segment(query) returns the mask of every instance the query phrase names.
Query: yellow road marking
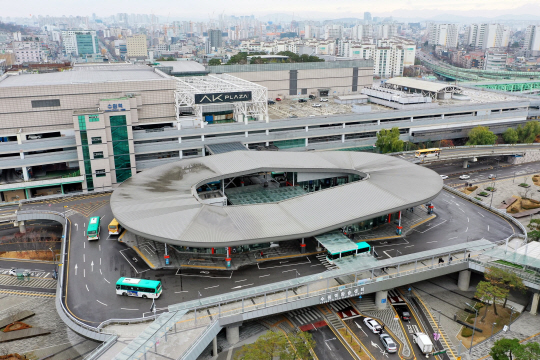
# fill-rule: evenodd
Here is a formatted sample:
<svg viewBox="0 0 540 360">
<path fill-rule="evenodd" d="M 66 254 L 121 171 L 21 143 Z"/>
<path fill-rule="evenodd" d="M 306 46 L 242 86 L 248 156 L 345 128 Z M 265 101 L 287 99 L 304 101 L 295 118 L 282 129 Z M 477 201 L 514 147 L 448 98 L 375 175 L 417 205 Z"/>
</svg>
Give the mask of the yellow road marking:
<svg viewBox="0 0 540 360">
<path fill-rule="evenodd" d="M 412 229 L 426 222 L 435 218 L 436 216 L 437 215 L 432 215 L 432 216 L 428 218 L 423 220 L 416 223 L 411 226 L 410 225 L 410 229 Z"/>
<path fill-rule="evenodd" d="M 192 268 L 199 268 L 216 269 L 221 270 L 226 269 L 224 270 L 228 269 L 226 267 L 222 267 L 206 265 L 202 265 L 198 266 L 194 265 L 181 265 L 181 267 Z"/>
<path fill-rule="evenodd" d="M 338 339 L 349 353 L 350 353 L 354 360 L 355 358 L 356 360 L 357 356 L 355 353 L 351 352 L 351 349 L 348 347 L 351 345 L 346 344 L 343 342 L 341 333 L 334 331 L 333 327 L 328 324 L 327 325 L 336 336 Z"/>
<path fill-rule="evenodd" d="M 138 248 L 139 247 L 133 246 L 133 248 L 137 253 L 140 257 L 144 259 L 150 267 L 154 268 L 155 266 Z"/>
<path fill-rule="evenodd" d="M 313 255 L 321 253 L 324 253 L 324 251 L 319 251 L 321 252 L 316 252 L 301 254 L 286 255 L 282 256 L 268 258 L 260 259 L 256 259 L 256 261 L 261 262 L 259 261 L 264 261 L 280 259 L 296 257 L 301 257 Z"/>
<path fill-rule="evenodd" d="M 358 241 L 363 241 L 367 242 L 371 241 L 382 240 L 388 239 L 401 238 L 401 236 L 397 235 L 393 235 L 395 236 L 389 236 L 376 238 L 366 239 L 361 239 Z"/>
<path fill-rule="evenodd" d="M 352 335 L 360 345 L 363 350 L 369 354 L 371 360 L 375 358 L 368 349 L 367 346 L 364 345 L 362 341 L 360 341 L 358 337 L 356 335 L 344 321 L 343 323 L 347 328 Z"/>
<path fill-rule="evenodd" d="M 35 292 L 30 292 L 28 293 L 24 292 L 12 291 L 0 290 L 0 293 L 8 294 L 25 295 L 37 296 L 46 297 L 54 297 L 57 295 L 53 294 L 48 294 Z"/>
<path fill-rule="evenodd" d="M 400 318 L 399 319 L 399 315 L 395 309 L 394 306 L 391 306 L 394 312 L 398 318 L 399 323 L 403 331 L 403 333 L 409 345 L 411 353 L 411 357 L 414 357 L 414 350 L 412 345 L 410 341 L 406 331 Z"/>
</svg>

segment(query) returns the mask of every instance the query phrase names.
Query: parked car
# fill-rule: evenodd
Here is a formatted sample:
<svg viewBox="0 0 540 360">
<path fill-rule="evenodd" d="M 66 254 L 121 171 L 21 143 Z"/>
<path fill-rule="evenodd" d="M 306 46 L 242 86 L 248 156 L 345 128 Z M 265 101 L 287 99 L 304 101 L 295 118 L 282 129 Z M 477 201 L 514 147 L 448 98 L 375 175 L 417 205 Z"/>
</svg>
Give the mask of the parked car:
<svg viewBox="0 0 540 360">
<path fill-rule="evenodd" d="M 363 321 L 364 323 L 368 328 L 371 331 L 375 334 L 379 333 L 381 330 L 382 329 L 379 323 L 375 320 L 371 318 L 364 318 Z"/>
<path fill-rule="evenodd" d="M 312 107 L 321 107 L 321 104 L 317 103 L 313 104 L 312 103 Z"/>
<path fill-rule="evenodd" d="M 405 309 L 398 308 L 397 312 L 402 320 L 407 321 L 411 319 L 411 315 L 410 312 Z"/>
<path fill-rule="evenodd" d="M 279 98 L 274 99 L 277 101 L 281 101 L 282 99 L 278 97 Z"/>
<path fill-rule="evenodd" d="M 317 98 L 313 95 L 309 95 L 309 99 L 313 100 L 313 99 Z"/>
<path fill-rule="evenodd" d="M 448 176 L 446 175 L 440 175 L 440 177 L 444 180 L 448 178 Z"/>
<path fill-rule="evenodd" d="M 464 180 L 470 179 L 470 176 L 468 175 L 461 175 L 459 178 L 459 179 Z"/>
<path fill-rule="evenodd" d="M 268 100 L 268 105 L 274 105 L 275 103 L 275 101 L 273 100 Z"/>
<path fill-rule="evenodd" d="M 18 274 L 25 276 L 28 276 L 29 272 L 26 270 L 22 270 L 13 268 L 8 271 L 8 275 L 14 276 L 18 276 L 16 275 Z"/>
<path fill-rule="evenodd" d="M 40 139 L 42 138 L 42 134 L 30 134 L 32 135 L 28 135 L 27 137 L 29 140 L 33 140 Z"/>
<path fill-rule="evenodd" d="M 388 353 L 396 353 L 397 351 L 397 346 L 393 339 L 388 334 L 384 333 L 383 333 L 379 335 L 380 340 Z"/>
<path fill-rule="evenodd" d="M 328 102 L 328 99 L 326 98 L 320 98 L 320 102 Z"/>
<path fill-rule="evenodd" d="M 298 102 L 301 103 L 307 102 L 307 100 L 305 99 L 299 99 Z"/>
</svg>

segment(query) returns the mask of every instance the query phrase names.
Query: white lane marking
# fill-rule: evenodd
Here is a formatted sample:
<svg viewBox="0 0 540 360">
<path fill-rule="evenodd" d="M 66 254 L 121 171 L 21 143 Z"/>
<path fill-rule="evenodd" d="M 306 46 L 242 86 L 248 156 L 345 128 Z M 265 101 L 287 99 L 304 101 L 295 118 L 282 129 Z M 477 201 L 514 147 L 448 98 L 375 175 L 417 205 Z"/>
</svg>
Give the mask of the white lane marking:
<svg viewBox="0 0 540 360">
<path fill-rule="evenodd" d="M 122 250 L 118 252 L 122 253 L 121 254 L 132 268 L 133 268 L 138 275 L 139 272 L 137 270 L 131 263 L 126 256 L 127 255 L 122 254 L 124 253 L 122 252 L 126 250 Z"/>
<path fill-rule="evenodd" d="M 246 279 L 242 279 L 244 280 L 238 280 L 234 282 L 236 283 L 246 281 L 248 280 Z"/>
<path fill-rule="evenodd" d="M 465 231 L 466 232 L 468 232 L 468 226 Z"/>
<path fill-rule="evenodd" d="M 101 245 L 98 245 L 99 249 L 100 252 L 101 250 Z"/>
<path fill-rule="evenodd" d="M 414 247 L 413 246 L 415 245 L 410 245 L 405 247 L 404 248 Z"/>
<path fill-rule="evenodd" d="M 251 284 L 242 285 L 231 288 L 232 289 L 236 289 L 249 286 L 254 285 L 253 283 Z"/>
<path fill-rule="evenodd" d="M 447 220 L 445 220 L 441 222 L 433 226 L 432 226 L 427 229 L 423 231 L 419 231 L 415 229 L 414 230 L 420 233 L 424 233 L 440 225 L 444 224 Z"/>
<path fill-rule="evenodd" d="M 282 271 L 282 273 L 293 271 L 296 271 L 296 269 L 289 269 L 291 270 Z"/>
<path fill-rule="evenodd" d="M 459 237 L 453 237 L 451 238 L 447 239 L 450 240 L 458 238 Z"/>
<path fill-rule="evenodd" d="M 431 242 L 426 242 L 426 244 L 439 242 L 437 241 L 429 241 Z"/>
<path fill-rule="evenodd" d="M 479 214 L 483 217 L 485 217 L 482 213 L 478 212 L 478 214 Z"/>
<path fill-rule="evenodd" d="M 462 209 L 460 208 L 458 209 L 465 213 L 466 212 Z"/>
<path fill-rule="evenodd" d="M 174 292 L 177 293 L 185 293 L 189 291 L 180 291 L 178 292 Z"/>
<path fill-rule="evenodd" d="M 102 275 L 102 272 L 101 267 L 99 270 L 101 275 Z"/>
<path fill-rule="evenodd" d="M 83 262 L 85 262 L 85 254 L 83 254 Z"/>
<path fill-rule="evenodd" d="M 389 249 L 391 250 L 383 251 L 384 255 L 385 254 L 390 258 L 392 258 L 392 256 L 390 256 L 387 252 L 387 251 L 391 251 L 395 249 Z"/>
<path fill-rule="evenodd" d="M 217 285 L 213 286 L 204 288 L 205 290 L 208 289 L 219 287 L 219 285 Z"/>
<path fill-rule="evenodd" d="M 468 222 L 470 222 L 469 218 L 467 218 Z"/>
<path fill-rule="evenodd" d="M 85 269 L 83 269 L 83 275 L 85 278 Z"/>
<path fill-rule="evenodd" d="M 138 309 L 133 309 L 125 308 L 121 308 L 121 310 L 136 311 L 140 310 Z"/>
<path fill-rule="evenodd" d="M 101 264 L 101 257 L 100 259 L 100 266 Z"/>
<path fill-rule="evenodd" d="M 321 266 L 324 264 L 316 264 L 314 265 L 310 265 L 310 267 Z"/>
<path fill-rule="evenodd" d="M 87 291 L 89 291 L 89 289 L 86 283 L 85 287 L 86 286 Z"/>
<path fill-rule="evenodd" d="M 487 225 L 488 231 L 489 233 L 489 225 Z"/>
<path fill-rule="evenodd" d="M 85 246 L 86 242 L 83 242 L 83 248 L 85 248 Z"/>
<path fill-rule="evenodd" d="M 271 275 L 269 274 L 265 275 L 259 276 L 261 278 L 262 277 L 266 277 Z"/>
<path fill-rule="evenodd" d="M 96 300 L 96 301 L 105 306 L 109 306 L 108 305 L 98 300 Z"/>
<path fill-rule="evenodd" d="M 104 278 L 105 281 L 110 284 L 110 282 L 108 280 Z"/>
</svg>

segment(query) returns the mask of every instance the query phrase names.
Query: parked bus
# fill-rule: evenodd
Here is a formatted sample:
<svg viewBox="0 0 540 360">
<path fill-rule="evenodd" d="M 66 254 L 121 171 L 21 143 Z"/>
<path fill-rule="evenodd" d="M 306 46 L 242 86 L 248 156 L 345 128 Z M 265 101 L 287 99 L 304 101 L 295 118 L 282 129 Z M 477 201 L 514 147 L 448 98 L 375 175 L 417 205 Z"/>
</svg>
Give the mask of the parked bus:
<svg viewBox="0 0 540 360">
<path fill-rule="evenodd" d="M 329 263 L 332 264 L 334 263 L 334 260 L 342 258 L 349 256 L 353 256 L 362 253 L 370 252 L 371 250 L 371 246 L 366 242 L 360 242 L 356 243 L 356 249 L 346 251 L 338 252 L 334 252 L 332 253 L 328 250 L 326 258 Z"/>
<path fill-rule="evenodd" d="M 160 281 L 131 278 L 121 277 L 116 283 L 116 295 L 139 297 L 146 298 L 153 298 L 155 299 L 159 298 L 162 292 L 162 286 Z"/>
<path fill-rule="evenodd" d="M 87 236 L 88 240 L 99 240 L 100 226 L 100 217 L 91 217 L 89 221 L 89 222 L 87 230 Z"/>
<path fill-rule="evenodd" d="M 415 157 L 435 157 L 440 156 L 441 150 L 438 148 L 429 148 L 431 149 L 426 149 L 416 150 L 415 153 Z"/>
<path fill-rule="evenodd" d="M 121 225 L 118 222 L 114 217 L 113 219 L 109 225 L 108 224 L 108 229 L 109 235 L 118 235 L 121 233 L 122 229 Z"/>
</svg>

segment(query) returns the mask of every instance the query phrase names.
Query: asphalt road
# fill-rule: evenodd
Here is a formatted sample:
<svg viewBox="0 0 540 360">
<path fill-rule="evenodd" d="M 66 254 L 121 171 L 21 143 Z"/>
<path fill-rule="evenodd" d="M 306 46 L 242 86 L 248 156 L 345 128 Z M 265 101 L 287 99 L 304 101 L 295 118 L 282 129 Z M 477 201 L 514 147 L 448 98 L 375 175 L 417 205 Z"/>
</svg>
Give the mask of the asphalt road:
<svg viewBox="0 0 540 360">
<path fill-rule="evenodd" d="M 366 317 L 361 316 L 356 318 L 343 321 L 347 324 L 347 325 L 354 333 L 356 336 L 368 350 L 375 359 L 379 360 L 394 359 L 398 359 L 400 358 L 399 354 L 400 350 L 399 343 L 394 337 L 392 337 L 398 346 L 398 352 L 394 353 L 389 353 L 386 351 L 379 338 L 379 334 L 375 334 L 365 325 L 363 321 Z M 386 333 L 388 332 L 382 331 Z"/>
<path fill-rule="evenodd" d="M 307 331 L 308 333 L 312 334 L 313 339 L 316 343 L 314 350 L 319 360 L 350 360 L 354 358 L 345 347 L 338 336 L 327 326 L 323 326 L 316 329 Z"/>
</svg>

